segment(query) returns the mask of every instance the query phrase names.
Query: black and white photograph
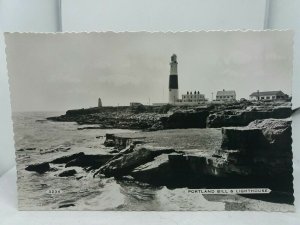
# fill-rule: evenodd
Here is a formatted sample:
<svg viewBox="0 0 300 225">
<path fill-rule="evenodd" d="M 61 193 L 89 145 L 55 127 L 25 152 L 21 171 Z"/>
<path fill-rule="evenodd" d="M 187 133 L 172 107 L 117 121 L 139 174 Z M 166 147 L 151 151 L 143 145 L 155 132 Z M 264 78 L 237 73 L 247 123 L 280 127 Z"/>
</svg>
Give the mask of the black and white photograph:
<svg viewBox="0 0 300 225">
<path fill-rule="evenodd" d="M 6 57 L 9 80 L 17 169 L 18 205 L 20 210 L 90 210 L 123 211 L 262 211 L 294 212 L 292 133 L 292 117 L 293 31 L 270 31 L 133 32 L 49 33 L 5 33 Z"/>
</svg>

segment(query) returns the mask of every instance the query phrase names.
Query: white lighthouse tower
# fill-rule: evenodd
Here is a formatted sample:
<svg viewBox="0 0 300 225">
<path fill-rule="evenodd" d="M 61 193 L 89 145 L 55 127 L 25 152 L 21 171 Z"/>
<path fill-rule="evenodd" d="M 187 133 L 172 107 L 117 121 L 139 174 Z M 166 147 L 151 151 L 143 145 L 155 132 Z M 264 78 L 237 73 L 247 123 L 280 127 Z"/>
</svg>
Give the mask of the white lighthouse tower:
<svg viewBox="0 0 300 225">
<path fill-rule="evenodd" d="M 98 98 L 98 108 L 101 108 L 102 107 L 102 103 L 101 98 Z"/>
<path fill-rule="evenodd" d="M 170 68 L 169 85 L 169 104 L 175 104 L 178 100 L 179 96 L 178 89 L 178 76 L 177 67 L 178 61 L 177 63 L 177 58 L 176 54 L 173 54 L 171 57 Z"/>
</svg>

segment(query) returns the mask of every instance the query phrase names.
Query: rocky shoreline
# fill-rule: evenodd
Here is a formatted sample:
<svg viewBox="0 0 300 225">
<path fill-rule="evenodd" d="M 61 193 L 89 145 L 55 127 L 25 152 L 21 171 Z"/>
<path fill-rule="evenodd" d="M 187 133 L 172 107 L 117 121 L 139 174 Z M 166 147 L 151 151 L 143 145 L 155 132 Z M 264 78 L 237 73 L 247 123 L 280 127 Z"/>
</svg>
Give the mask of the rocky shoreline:
<svg viewBox="0 0 300 225">
<path fill-rule="evenodd" d="M 254 120 L 272 118 L 280 119 L 290 117 L 292 113 L 291 102 L 255 102 L 245 101 L 243 102 L 235 102 L 220 104 L 208 104 L 200 106 L 173 106 L 169 105 L 159 106 L 144 106 L 132 107 L 128 106 L 116 107 L 105 107 L 84 109 L 72 110 L 67 111 L 65 115 L 47 118 L 48 120 L 66 122 L 76 122 L 82 125 L 90 125 L 88 124 L 98 125 L 98 127 L 87 127 L 81 129 L 105 129 L 109 128 L 116 129 L 134 129 L 154 131 L 155 130 L 189 128 L 207 128 L 211 127 L 216 128 L 235 126 L 246 126 Z"/>
<path fill-rule="evenodd" d="M 73 177 L 77 179 L 81 179 L 77 172 L 77 168 L 98 177 L 113 177 L 117 180 L 125 180 L 141 182 L 156 186 L 165 186 L 172 189 L 177 188 L 268 188 L 272 190 L 271 194 L 247 195 L 245 197 L 258 198 L 272 202 L 293 204 L 293 181 L 291 123 L 291 116 L 292 112 L 290 102 L 250 102 L 246 101 L 217 105 L 210 105 L 194 107 L 186 107 L 164 106 L 159 107 L 145 106 L 137 108 L 127 107 L 109 107 L 74 110 L 67 111 L 65 115 L 48 118 L 53 121 L 70 121 L 88 125 L 79 129 L 92 129 L 115 128 L 137 129 L 142 131 L 130 133 L 106 134 L 104 144 L 110 151 L 104 154 L 96 154 L 88 155 L 83 152 L 67 155 L 37 164 L 27 165 L 25 170 L 34 171 L 40 174 L 55 171 L 55 163 L 64 169 L 58 173 L 58 177 Z M 199 137 L 199 128 L 206 130 Z"/>
<path fill-rule="evenodd" d="M 172 133 L 168 130 L 163 131 L 141 132 L 126 134 L 107 134 L 104 145 L 111 148 L 111 153 L 105 154 L 87 155 L 83 152 L 62 157 L 38 164 L 28 165 L 25 170 L 44 173 L 53 171 L 52 164 L 62 164 L 65 168 L 59 175 L 60 177 L 75 176 L 77 180 L 82 178 L 76 176 L 76 167 L 82 168 L 96 176 L 113 177 L 117 179 L 137 181 L 156 186 L 165 186 L 169 188 L 260 188 L 268 188 L 272 190 L 271 194 L 247 196 L 255 198 L 259 197 L 265 200 L 292 204 L 294 200 L 293 195 L 292 156 L 291 119 L 275 119 L 256 120 L 243 127 L 222 127 L 219 147 L 210 152 L 204 150 L 199 146 L 191 146 L 176 144 L 165 146 L 161 144 L 166 142 L 165 138 L 174 139 L 173 134 L 178 134 L 178 137 L 182 136 L 179 129 Z M 197 129 L 183 130 L 186 135 L 184 139 L 189 142 L 196 137 Z M 194 141 L 201 143 L 202 139 Z M 164 142 L 159 138 L 164 137 Z"/>
</svg>

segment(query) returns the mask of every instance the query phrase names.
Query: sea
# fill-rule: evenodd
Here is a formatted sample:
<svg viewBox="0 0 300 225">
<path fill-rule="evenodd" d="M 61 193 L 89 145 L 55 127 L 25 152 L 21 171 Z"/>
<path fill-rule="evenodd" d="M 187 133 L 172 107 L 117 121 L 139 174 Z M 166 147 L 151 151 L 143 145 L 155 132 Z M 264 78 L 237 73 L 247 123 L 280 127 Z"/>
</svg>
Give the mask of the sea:
<svg viewBox="0 0 300 225">
<path fill-rule="evenodd" d="M 46 117 L 57 116 L 63 114 L 63 112 L 18 112 L 13 114 L 14 134 L 16 151 L 18 192 L 18 202 L 20 210 L 99 210 L 142 211 L 146 210 L 155 211 L 186 210 L 225 210 L 225 202 L 209 201 L 200 194 L 188 194 L 187 188 L 169 189 L 163 186 L 157 187 L 131 180 L 115 180 L 114 178 L 98 177 L 93 177 L 93 171 L 87 172 L 77 167 L 73 167 L 77 172 L 76 177 L 59 177 L 58 174 L 67 169 L 60 165 L 51 164 L 53 171 L 40 174 L 34 172 L 26 171 L 25 167 L 31 164 L 50 161 L 61 156 L 82 152 L 89 154 L 100 154 L 109 152 L 112 148 L 108 148 L 103 145 L 106 133 L 135 132 L 141 132 L 134 130 L 106 129 L 77 129 L 85 127 L 74 122 L 56 122 L 47 120 Z"/>
</svg>

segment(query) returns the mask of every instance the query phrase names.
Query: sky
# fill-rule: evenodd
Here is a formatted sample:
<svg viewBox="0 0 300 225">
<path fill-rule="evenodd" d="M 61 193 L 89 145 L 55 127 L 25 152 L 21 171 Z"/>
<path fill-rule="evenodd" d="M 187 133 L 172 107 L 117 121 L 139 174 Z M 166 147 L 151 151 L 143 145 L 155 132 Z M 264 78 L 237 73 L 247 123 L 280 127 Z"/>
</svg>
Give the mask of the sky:
<svg viewBox="0 0 300 225">
<path fill-rule="evenodd" d="M 130 102 L 153 103 L 168 102 L 168 82 L 170 70 L 169 66 L 171 54 L 176 54 L 178 63 L 178 79 L 180 96 L 188 91 L 200 91 L 210 100 L 220 90 L 236 90 L 237 99 L 244 98 L 249 99 L 249 95 L 257 90 L 266 91 L 281 90 L 291 96 L 292 78 L 293 44 L 293 32 L 289 31 L 239 32 L 224 32 L 220 31 L 210 32 L 197 32 L 162 33 L 132 32 L 115 33 L 111 32 L 96 33 L 60 33 L 56 34 L 12 33 L 5 34 L 8 71 L 11 96 L 12 111 L 64 111 L 70 109 L 84 108 L 97 106 L 98 98 L 102 99 L 103 106 L 129 105 Z"/>
</svg>

